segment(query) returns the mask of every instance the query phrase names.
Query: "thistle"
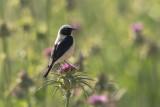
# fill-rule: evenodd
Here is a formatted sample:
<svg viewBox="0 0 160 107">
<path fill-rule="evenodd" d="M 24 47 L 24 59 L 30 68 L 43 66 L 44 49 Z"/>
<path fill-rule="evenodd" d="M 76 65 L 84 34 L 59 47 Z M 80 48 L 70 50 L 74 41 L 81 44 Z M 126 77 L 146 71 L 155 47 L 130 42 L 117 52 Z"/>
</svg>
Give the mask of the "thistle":
<svg viewBox="0 0 160 107">
<path fill-rule="evenodd" d="M 141 22 L 136 22 L 138 23 L 133 24 L 130 29 L 130 33 L 129 31 L 130 35 L 129 35 L 134 44 L 141 44 L 145 42 L 145 40 L 144 36 L 142 32 L 143 30 L 143 26 Z"/>
<path fill-rule="evenodd" d="M 27 97 L 28 97 L 27 94 L 28 93 L 30 88 L 34 85 L 34 81 L 30 78 L 27 72 L 23 71 L 21 72 L 19 72 L 17 76 L 18 76 L 17 79 L 17 83 L 15 87 L 13 88 L 9 94 L 9 95 L 16 96 L 16 97 L 21 99 Z"/>
<path fill-rule="evenodd" d="M 91 79 L 86 77 L 86 75 L 82 74 L 85 72 L 80 72 L 78 69 L 80 68 L 72 64 L 66 64 L 61 66 L 60 65 L 58 72 L 52 74 L 56 76 L 56 79 L 53 79 L 44 81 L 44 85 L 38 89 L 38 90 L 49 85 L 54 85 L 56 88 L 51 97 L 52 98 L 53 98 L 58 89 L 62 89 L 66 99 L 66 102 L 65 107 L 69 107 L 69 100 L 73 90 L 77 88 L 81 87 L 85 93 L 86 96 L 87 94 L 84 87 L 85 85 L 92 89 L 93 91 L 93 89 L 90 85 L 87 80 L 93 80 Z"/>
</svg>

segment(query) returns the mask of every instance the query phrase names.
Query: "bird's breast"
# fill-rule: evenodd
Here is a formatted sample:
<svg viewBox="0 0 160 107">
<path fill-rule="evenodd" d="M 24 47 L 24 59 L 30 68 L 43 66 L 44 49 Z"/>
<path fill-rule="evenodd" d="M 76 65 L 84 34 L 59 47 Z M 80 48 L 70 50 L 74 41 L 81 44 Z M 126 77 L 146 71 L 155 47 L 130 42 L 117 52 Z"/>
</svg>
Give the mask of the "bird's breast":
<svg viewBox="0 0 160 107">
<path fill-rule="evenodd" d="M 65 53 L 65 54 L 60 57 L 56 62 L 57 63 L 63 62 L 65 60 L 69 59 L 73 54 L 75 46 L 75 41 L 73 39 L 73 44 L 72 45 Z"/>
</svg>

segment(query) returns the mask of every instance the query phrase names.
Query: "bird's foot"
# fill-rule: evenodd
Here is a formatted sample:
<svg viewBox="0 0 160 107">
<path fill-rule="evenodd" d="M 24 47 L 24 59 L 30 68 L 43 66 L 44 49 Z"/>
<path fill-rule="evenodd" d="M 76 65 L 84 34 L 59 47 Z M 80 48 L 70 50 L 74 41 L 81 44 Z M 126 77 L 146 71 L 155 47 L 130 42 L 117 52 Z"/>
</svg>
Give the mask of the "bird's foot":
<svg viewBox="0 0 160 107">
<path fill-rule="evenodd" d="M 74 67 L 70 64 L 65 60 L 64 59 L 65 63 L 67 63 L 71 68 Z"/>
<path fill-rule="evenodd" d="M 58 64 L 59 68 L 62 70 L 63 70 L 59 62 Z"/>
</svg>

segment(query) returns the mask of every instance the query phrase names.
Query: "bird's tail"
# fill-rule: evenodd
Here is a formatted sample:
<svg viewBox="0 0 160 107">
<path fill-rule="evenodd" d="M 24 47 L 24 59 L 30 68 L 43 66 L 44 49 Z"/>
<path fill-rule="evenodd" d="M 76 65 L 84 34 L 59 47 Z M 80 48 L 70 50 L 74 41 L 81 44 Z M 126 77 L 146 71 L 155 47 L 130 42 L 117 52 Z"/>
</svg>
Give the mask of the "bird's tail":
<svg viewBox="0 0 160 107">
<path fill-rule="evenodd" d="M 43 74 L 43 76 L 45 79 L 48 75 L 54 64 L 54 62 L 52 62 L 47 68 L 46 72 Z"/>
</svg>

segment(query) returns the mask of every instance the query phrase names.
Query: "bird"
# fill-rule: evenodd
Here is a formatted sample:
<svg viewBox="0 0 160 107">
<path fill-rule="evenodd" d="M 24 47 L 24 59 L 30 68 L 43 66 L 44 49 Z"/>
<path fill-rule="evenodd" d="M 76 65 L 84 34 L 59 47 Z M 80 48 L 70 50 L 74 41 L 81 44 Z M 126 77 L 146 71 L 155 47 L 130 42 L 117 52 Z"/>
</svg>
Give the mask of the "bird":
<svg viewBox="0 0 160 107">
<path fill-rule="evenodd" d="M 64 61 L 66 62 L 66 60 L 70 58 L 72 55 L 74 51 L 75 43 L 75 41 L 72 35 L 71 36 L 72 31 L 76 30 L 76 29 L 69 25 L 64 25 L 59 29 L 58 34 L 53 47 L 52 50 L 51 55 L 47 69 L 43 75 L 43 76 L 45 79 L 48 75 L 50 71 L 54 66 L 56 64 L 58 64 Z"/>
</svg>

